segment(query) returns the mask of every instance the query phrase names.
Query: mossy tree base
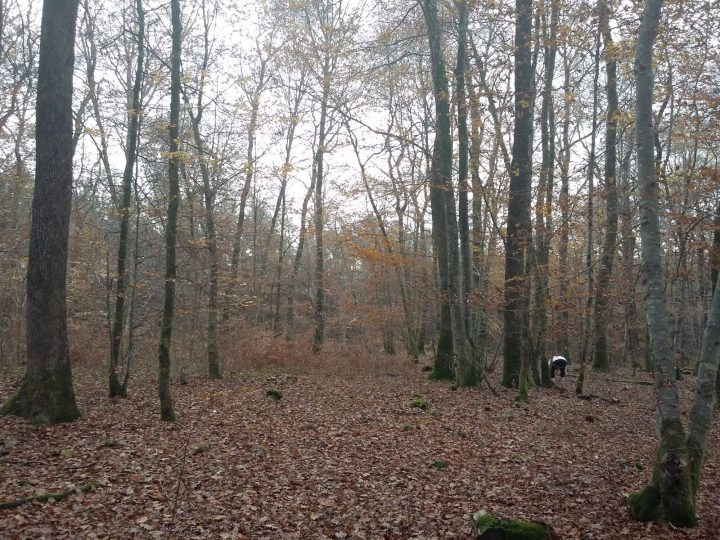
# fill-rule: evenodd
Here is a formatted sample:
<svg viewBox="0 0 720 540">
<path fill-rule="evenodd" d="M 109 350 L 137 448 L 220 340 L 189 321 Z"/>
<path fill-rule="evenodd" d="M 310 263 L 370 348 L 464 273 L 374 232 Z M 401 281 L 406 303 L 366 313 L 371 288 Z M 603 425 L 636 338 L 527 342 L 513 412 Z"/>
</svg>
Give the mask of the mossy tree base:
<svg viewBox="0 0 720 540">
<path fill-rule="evenodd" d="M 685 435 L 681 422 L 677 419 L 663 421 L 661 428 L 661 439 L 653 474 L 648 484 L 642 491 L 629 495 L 626 500 L 631 516 L 638 521 L 665 521 L 677 527 L 694 527 L 698 524 L 695 509 L 695 495 L 697 486 L 692 477 L 697 474 L 697 458 L 691 456 L 685 439 Z"/>
<path fill-rule="evenodd" d="M 660 521 L 665 521 L 676 527 L 687 527 L 691 528 L 697 526 L 697 517 L 691 501 L 687 501 L 684 503 L 676 502 L 671 505 L 666 505 L 659 491 L 656 487 L 649 485 L 642 490 L 631 494 L 626 497 L 626 501 L 630 514 L 634 520 L 643 522 Z"/>
<path fill-rule="evenodd" d="M 455 378 L 452 367 L 453 351 L 452 340 L 441 336 L 438 345 L 432 369 L 429 378 L 433 380 L 453 380 Z"/>
<path fill-rule="evenodd" d="M 556 538 L 550 526 L 541 522 L 531 522 L 511 519 L 507 520 L 499 519 L 494 517 L 485 511 L 480 511 L 473 517 L 475 536 L 476 540 L 552 540 Z"/>
<path fill-rule="evenodd" d="M 26 380 L 18 391 L 0 408 L 0 415 L 15 415 L 27 418 L 31 424 L 43 425 L 70 422 L 80 417 L 80 413 L 75 401 L 72 383 L 68 384 L 63 378 L 46 377 L 42 383 L 32 383 Z"/>
</svg>

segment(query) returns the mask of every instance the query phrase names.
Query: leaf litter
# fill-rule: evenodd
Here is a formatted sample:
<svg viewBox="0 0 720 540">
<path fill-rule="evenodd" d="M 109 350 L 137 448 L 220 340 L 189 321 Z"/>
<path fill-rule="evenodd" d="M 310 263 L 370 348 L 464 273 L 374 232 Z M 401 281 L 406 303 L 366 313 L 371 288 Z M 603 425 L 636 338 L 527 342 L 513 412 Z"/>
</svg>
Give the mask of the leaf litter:
<svg viewBox="0 0 720 540">
<path fill-rule="evenodd" d="M 103 378 L 79 375 L 75 390 L 84 417 L 72 424 L 34 428 L 18 417 L 0 418 L 0 503 L 51 492 L 65 492 L 93 482 L 93 491 L 77 492 L 59 501 L 32 502 L 0 512 L 0 531 L 9 537 L 295 539 L 332 538 L 472 538 L 472 515 L 482 508 L 499 517 L 546 521 L 562 539 L 707 539 L 720 537 L 720 469 L 718 465 L 718 420 L 713 426 L 698 499 L 699 527 L 680 531 L 666 524 L 633 522 L 624 507 L 623 496 L 642 487 L 648 479 L 656 446 L 652 388 L 594 375 L 589 383 L 598 399 L 576 400 L 569 380 L 564 390 L 533 390 L 529 403 L 517 403 L 514 392 L 498 387 L 498 397 L 485 389 L 452 389 L 449 384 L 429 381 L 416 365 L 395 363 L 380 373 L 341 374 L 320 369 L 291 373 L 269 370 L 261 377 L 236 374 L 216 382 L 197 377 L 172 388 L 179 421 L 171 425 L 158 420 L 155 381 L 135 380 L 128 400 L 108 400 Z M 680 383 L 687 408 L 694 380 L 688 377 Z M 17 381 L 1 377 L 0 395 L 8 396 Z M 415 394 L 427 401 L 427 410 L 409 406 Z M 283 393 L 279 401 L 265 394 L 269 386 Z"/>
</svg>

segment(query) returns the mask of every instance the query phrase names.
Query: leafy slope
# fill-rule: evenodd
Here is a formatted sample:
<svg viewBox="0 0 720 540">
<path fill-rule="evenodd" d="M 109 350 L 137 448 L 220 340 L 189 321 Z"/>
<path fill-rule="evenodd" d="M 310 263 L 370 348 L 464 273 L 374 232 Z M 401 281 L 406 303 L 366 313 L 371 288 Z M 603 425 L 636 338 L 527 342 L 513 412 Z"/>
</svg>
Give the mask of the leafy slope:
<svg viewBox="0 0 720 540">
<path fill-rule="evenodd" d="M 699 499 L 700 527 L 682 532 L 665 525 L 633 523 L 624 509 L 621 496 L 644 485 L 654 446 L 652 387 L 591 378 L 588 389 L 604 399 L 579 400 L 569 392 L 534 390 L 529 405 L 516 404 L 513 392 L 499 390 L 496 398 L 485 389 L 454 391 L 446 384 L 427 381 L 415 366 L 395 364 L 376 374 L 339 375 L 343 370 L 304 371 L 295 376 L 280 372 L 231 376 L 222 381 L 191 379 L 189 384 L 173 388 L 179 420 L 174 426 L 159 422 L 154 381 L 136 382 L 129 401 L 109 401 L 102 384 L 85 378 L 76 387 L 83 418 L 70 425 L 34 428 L 17 418 L 0 418 L 0 503 L 46 492 L 62 492 L 92 481 L 98 483 L 94 492 L 74 494 L 58 502 L 34 502 L 0 512 L 1 536 L 265 538 L 470 538 L 472 514 L 483 507 L 495 515 L 550 522 L 561 538 L 695 539 L 720 537 L 720 472 L 718 468 L 718 425 L 714 426 Z M 428 400 L 426 412 L 409 407 L 414 393 Z M 265 393 L 271 386 L 281 390 L 284 398 L 274 402 Z M 0 384 L 3 396 L 10 394 L 9 380 Z M 683 392 L 688 395 L 692 381 L 683 381 Z M 437 461 L 447 461 L 446 469 L 432 465 Z"/>
</svg>

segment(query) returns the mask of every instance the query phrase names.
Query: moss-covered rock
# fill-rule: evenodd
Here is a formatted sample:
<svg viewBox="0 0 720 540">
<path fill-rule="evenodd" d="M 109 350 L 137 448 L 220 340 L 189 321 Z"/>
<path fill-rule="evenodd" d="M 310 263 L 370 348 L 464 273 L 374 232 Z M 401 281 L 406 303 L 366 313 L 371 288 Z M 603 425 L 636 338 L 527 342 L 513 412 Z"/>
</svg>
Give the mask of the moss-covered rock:
<svg viewBox="0 0 720 540">
<path fill-rule="evenodd" d="M 554 540 L 555 538 L 551 527 L 544 523 L 510 519 L 510 520 L 499 519 L 494 517 L 485 510 L 481 510 L 473 516 L 475 534 L 476 540 Z"/>
</svg>

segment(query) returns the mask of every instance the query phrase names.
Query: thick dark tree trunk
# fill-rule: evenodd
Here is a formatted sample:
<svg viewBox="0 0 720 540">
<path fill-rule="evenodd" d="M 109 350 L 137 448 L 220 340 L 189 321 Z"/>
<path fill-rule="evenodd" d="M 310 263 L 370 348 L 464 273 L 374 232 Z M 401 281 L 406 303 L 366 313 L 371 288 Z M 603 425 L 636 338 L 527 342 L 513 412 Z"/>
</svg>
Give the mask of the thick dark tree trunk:
<svg viewBox="0 0 720 540">
<path fill-rule="evenodd" d="M 617 72 L 616 52 L 614 48 L 609 23 L 610 13 L 606 0 L 599 0 L 598 5 L 600 32 L 603 38 L 605 48 L 607 108 L 606 117 L 605 160 L 604 186 L 606 209 L 605 237 L 602 250 L 594 304 L 594 325 L 593 370 L 607 372 L 610 366 L 607 335 L 607 324 L 611 307 L 609 300 L 610 290 L 610 278 L 612 274 L 614 255 L 616 251 L 618 220 L 618 200 L 616 174 L 617 121 L 618 115 Z"/>
<path fill-rule="evenodd" d="M 525 253 L 530 239 L 530 215 L 532 159 L 531 155 L 533 86 L 533 78 L 531 52 L 532 16 L 532 0 L 516 0 L 515 54 L 514 136 L 513 140 L 506 238 L 506 253 L 504 307 L 504 355 L 502 381 L 503 386 L 524 388 L 528 381 L 521 381 L 521 366 L 527 363 L 524 357 L 526 351 L 523 341 L 527 335 L 528 305 L 523 297 L 527 282 Z"/>
<path fill-rule="evenodd" d="M 132 92 L 132 105 L 128 115 L 128 126 L 126 152 L 126 160 L 122 182 L 122 199 L 119 210 L 120 218 L 120 231 L 117 261 L 117 278 L 114 320 L 112 329 L 109 377 L 109 397 L 127 397 L 127 388 L 125 384 L 121 383 L 118 371 L 122 350 L 122 342 L 125 324 L 125 301 L 127 294 L 127 264 L 130 215 L 134 171 L 137 155 L 141 109 L 141 92 L 144 75 L 145 33 L 145 16 L 142 0 L 136 0 L 136 6 L 138 26 L 137 37 L 137 61 Z M 127 376 L 122 378 L 127 381 Z"/>
<path fill-rule="evenodd" d="M 180 202 L 179 179 L 179 127 L 181 80 L 180 75 L 182 22 L 181 21 L 180 0 L 171 0 L 172 39 L 170 103 L 169 134 L 169 161 L 168 178 L 169 182 L 168 207 L 165 236 L 166 240 L 166 265 L 163 316 L 160 330 L 158 386 L 159 390 L 161 419 L 165 421 L 175 421 L 170 387 L 171 357 L 171 348 L 175 301 L 176 263 L 176 242 L 178 211 Z"/>
<path fill-rule="evenodd" d="M 66 312 L 66 286 L 68 243 L 72 189 L 73 130 L 72 101 L 75 29 L 79 0 L 45 0 L 43 4 L 37 89 L 36 120 L 36 160 L 35 189 L 33 198 L 27 280 L 27 362 L 25 375 L 20 391 L 6 403 L 2 410 L 3 414 L 14 413 L 28 418 L 35 423 L 55 423 L 72 421 L 80 415 L 75 401 L 69 353 Z"/>
</svg>

